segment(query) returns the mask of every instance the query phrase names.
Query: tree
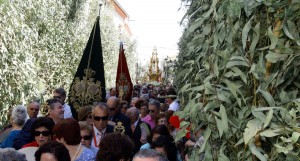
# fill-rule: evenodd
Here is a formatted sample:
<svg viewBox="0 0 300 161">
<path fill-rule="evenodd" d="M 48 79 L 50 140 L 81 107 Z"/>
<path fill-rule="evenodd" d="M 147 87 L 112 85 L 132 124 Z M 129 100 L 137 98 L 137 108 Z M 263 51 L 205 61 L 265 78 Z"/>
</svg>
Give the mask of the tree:
<svg viewBox="0 0 300 161">
<path fill-rule="evenodd" d="M 181 124 L 182 129 L 178 134 L 178 139 L 187 133 L 186 127 L 191 126 L 191 131 L 195 132 L 206 126 L 203 133 L 204 143 L 201 147 L 197 147 L 192 150 L 189 156 L 192 160 L 198 160 L 202 152 L 206 161 L 207 160 L 299 160 L 300 153 L 299 135 L 300 137 L 299 118 L 300 107 L 299 98 L 299 69 L 300 39 L 299 34 L 300 30 L 300 2 L 293 0 L 245 0 L 241 1 L 227 0 L 186 0 L 185 4 L 189 6 L 186 14 L 187 26 L 179 43 L 180 51 L 178 61 L 180 65 L 176 70 L 176 83 L 179 88 L 183 110 L 176 114 L 185 119 Z"/>
<path fill-rule="evenodd" d="M 68 89 L 75 73 L 92 28 L 92 26 L 98 15 L 99 11 L 98 1 L 94 0 L 88 1 L 62 1 L 32 0 L 20 1 L 14 0 L 6 1 L 8 0 L 0 1 L 0 63 L 0 97 L 1 118 L 0 116 L 0 129 L 7 121 L 6 114 L 10 108 L 18 104 L 24 104 L 34 98 L 42 99 L 51 97 L 51 93 L 54 88 L 61 87 Z M 103 11 L 101 14 L 101 30 L 103 53 L 106 72 L 106 83 L 107 87 L 115 86 L 116 68 L 119 48 L 118 43 L 118 33 L 117 29 L 110 26 L 114 26 L 111 16 Z M 130 52 L 134 52 L 134 47 Z M 134 56 L 129 53 L 129 57 Z M 133 57 L 128 59 L 132 61 Z M 128 44 L 132 43 L 131 40 Z"/>
</svg>

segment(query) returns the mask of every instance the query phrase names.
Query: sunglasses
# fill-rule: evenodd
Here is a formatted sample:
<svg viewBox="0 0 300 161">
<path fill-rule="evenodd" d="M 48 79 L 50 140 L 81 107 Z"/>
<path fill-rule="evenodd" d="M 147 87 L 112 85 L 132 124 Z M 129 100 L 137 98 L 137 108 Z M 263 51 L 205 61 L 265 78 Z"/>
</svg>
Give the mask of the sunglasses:
<svg viewBox="0 0 300 161">
<path fill-rule="evenodd" d="M 34 136 L 40 136 L 41 133 L 43 136 L 48 136 L 52 133 L 49 131 L 34 131 Z"/>
<path fill-rule="evenodd" d="M 151 113 L 154 113 L 156 111 L 154 110 L 147 110 Z"/>
<path fill-rule="evenodd" d="M 39 111 L 39 109 L 31 108 L 29 109 L 32 111 Z"/>
<path fill-rule="evenodd" d="M 101 117 L 99 116 L 95 116 L 92 118 L 96 121 L 100 121 L 100 120 L 104 121 L 108 120 L 108 116 Z"/>
<path fill-rule="evenodd" d="M 117 108 L 109 108 L 110 111 L 113 111 Z"/>
<path fill-rule="evenodd" d="M 83 136 L 81 137 L 85 140 L 89 140 L 93 137 L 88 135 L 87 136 Z"/>
</svg>

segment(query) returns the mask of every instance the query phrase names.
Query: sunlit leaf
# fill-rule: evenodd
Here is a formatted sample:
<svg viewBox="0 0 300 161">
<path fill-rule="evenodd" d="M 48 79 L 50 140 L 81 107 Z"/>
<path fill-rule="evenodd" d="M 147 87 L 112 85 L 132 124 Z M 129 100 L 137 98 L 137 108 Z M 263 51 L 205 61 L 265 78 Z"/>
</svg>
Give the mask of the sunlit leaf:
<svg viewBox="0 0 300 161">
<path fill-rule="evenodd" d="M 254 137 L 261 128 L 262 122 L 256 119 L 252 120 L 250 120 L 247 124 L 247 128 L 245 130 L 243 134 L 244 138 L 244 143 L 247 145 L 251 138 L 252 139 Z"/>
<path fill-rule="evenodd" d="M 261 160 L 259 161 L 267 161 L 267 158 L 262 154 L 262 150 L 261 152 L 252 142 L 250 145 L 249 143 L 249 148 L 254 155 L 259 159 Z"/>
<path fill-rule="evenodd" d="M 264 128 L 266 128 L 269 124 L 273 116 L 273 111 L 274 110 L 270 109 L 267 115 L 266 119 L 264 123 Z"/>
</svg>

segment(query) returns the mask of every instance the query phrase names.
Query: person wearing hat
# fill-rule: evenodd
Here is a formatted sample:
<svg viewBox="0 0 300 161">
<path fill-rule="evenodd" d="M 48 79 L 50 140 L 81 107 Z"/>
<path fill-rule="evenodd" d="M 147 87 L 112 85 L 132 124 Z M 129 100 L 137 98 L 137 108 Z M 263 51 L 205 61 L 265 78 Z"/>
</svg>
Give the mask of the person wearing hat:
<svg viewBox="0 0 300 161">
<path fill-rule="evenodd" d="M 173 113 L 179 110 L 180 109 L 180 105 L 177 98 L 176 92 L 172 90 L 168 91 L 166 96 L 163 98 L 166 98 L 166 102 L 169 106 L 168 110 L 167 111 L 167 116 L 169 116 L 169 117 L 173 115 Z"/>
</svg>

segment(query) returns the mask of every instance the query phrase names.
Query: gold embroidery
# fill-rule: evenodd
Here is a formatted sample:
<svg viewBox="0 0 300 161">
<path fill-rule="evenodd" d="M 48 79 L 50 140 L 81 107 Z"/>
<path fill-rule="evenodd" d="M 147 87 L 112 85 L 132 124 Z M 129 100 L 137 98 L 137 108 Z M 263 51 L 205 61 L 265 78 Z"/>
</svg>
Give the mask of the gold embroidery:
<svg viewBox="0 0 300 161">
<path fill-rule="evenodd" d="M 78 111 L 80 107 L 85 106 L 83 105 L 93 104 L 94 102 L 98 102 L 102 100 L 101 94 L 102 96 L 101 87 L 101 83 L 100 81 L 96 81 L 95 83 L 95 78 L 92 77 L 97 73 L 93 70 L 89 69 L 85 69 L 84 72 L 85 76 L 82 77 L 82 79 L 81 81 L 79 77 L 76 77 L 71 87 L 70 96 L 70 101 L 73 105 L 76 110 Z"/>
<path fill-rule="evenodd" d="M 125 130 L 125 128 L 122 124 L 122 122 L 117 122 L 117 124 L 114 128 L 114 132 L 119 132 L 123 134 L 124 134 Z"/>
<path fill-rule="evenodd" d="M 50 107 L 47 103 L 46 101 L 45 103 L 41 104 L 40 109 L 41 114 L 45 116 L 49 115 L 50 109 Z"/>
<path fill-rule="evenodd" d="M 123 96 L 127 97 L 126 96 L 129 94 L 130 90 L 129 92 L 130 88 L 130 84 L 127 77 L 126 77 L 125 73 L 121 73 L 119 79 L 117 81 L 117 86 L 119 93 L 119 98 L 123 99 Z"/>
</svg>

